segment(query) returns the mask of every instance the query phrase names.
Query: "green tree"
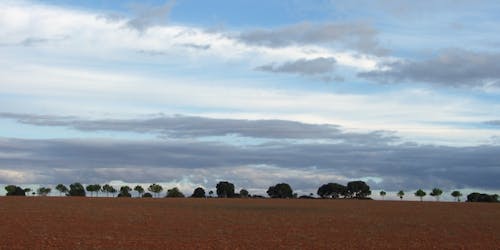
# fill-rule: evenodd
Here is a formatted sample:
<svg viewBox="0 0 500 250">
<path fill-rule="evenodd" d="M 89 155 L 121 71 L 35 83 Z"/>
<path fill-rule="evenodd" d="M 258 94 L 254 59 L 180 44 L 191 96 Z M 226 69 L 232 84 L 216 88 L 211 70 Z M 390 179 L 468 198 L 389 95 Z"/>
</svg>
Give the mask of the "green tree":
<svg viewBox="0 0 500 250">
<path fill-rule="evenodd" d="M 248 198 L 249 196 L 249 192 L 245 189 L 241 189 L 239 193 L 241 198 Z"/>
<path fill-rule="evenodd" d="M 385 199 L 386 193 L 383 189 L 381 192 L 380 190 L 380 196 L 384 199 Z"/>
<path fill-rule="evenodd" d="M 9 185 L 5 187 L 6 192 L 7 190 L 6 196 L 25 196 L 26 194 L 26 192 L 20 187 L 13 185 Z"/>
<path fill-rule="evenodd" d="M 139 185 L 138 185 L 134 187 L 134 192 L 135 190 L 138 194 L 138 198 L 139 196 L 140 198 L 145 191 L 143 187 Z"/>
<path fill-rule="evenodd" d="M 159 197 L 159 192 L 160 194 L 163 190 L 163 187 L 162 186 L 155 183 L 151 184 L 148 188 L 148 192 L 149 191 L 155 194 L 156 197 Z"/>
<path fill-rule="evenodd" d="M 94 192 L 96 193 L 96 196 L 98 196 L 98 192 L 101 190 L 101 186 L 98 184 L 91 184 L 86 186 L 86 191 L 87 191 L 91 193 L 91 197 L 92 197 Z"/>
<path fill-rule="evenodd" d="M 176 187 L 175 187 L 171 189 L 168 189 L 167 192 L 166 197 L 171 198 L 181 198 L 185 197 L 183 193 Z"/>
<path fill-rule="evenodd" d="M 68 191 L 68 188 L 64 185 L 63 184 L 59 184 L 54 188 L 60 192 L 60 196 L 62 196 L 63 192 L 65 195 Z"/>
<path fill-rule="evenodd" d="M 120 187 L 120 191 L 118 195 L 118 197 L 131 197 L 130 191 L 132 191 L 132 189 L 128 186 L 125 185 L 125 186 Z"/>
<path fill-rule="evenodd" d="M 43 187 L 41 187 L 37 189 L 37 194 L 40 196 L 46 196 L 51 192 L 51 188 Z"/>
<path fill-rule="evenodd" d="M 405 194 L 403 190 L 400 190 L 397 194 L 397 195 L 400 199 L 401 200 L 402 200 Z"/>
<path fill-rule="evenodd" d="M 198 187 L 193 191 L 193 195 L 192 193 L 191 197 L 196 198 L 204 198 L 206 197 L 205 192 L 205 191 L 202 187 Z"/>
<path fill-rule="evenodd" d="M 24 188 L 24 192 L 28 194 L 29 197 L 29 193 L 33 190 L 30 188 Z M 32 195 L 34 195 L 33 193 Z"/>
<path fill-rule="evenodd" d="M 329 184 L 324 184 L 318 188 L 317 193 L 321 198 L 332 198 L 336 199 L 347 194 L 347 187 L 343 185 L 336 183 L 327 183 Z"/>
<path fill-rule="evenodd" d="M 109 193 L 111 193 L 111 196 L 114 197 L 114 194 L 118 192 L 117 191 L 113 186 L 109 186 Z"/>
<path fill-rule="evenodd" d="M 357 198 L 365 198 L 370 195 L 371 195 L 370 187 L 364 182 L 362 181 L 352 181 L 347 184 L 347 192 L 349 196 Z"/>
<path fill-rule="evenodd" d="M 213 190 L 210 190 L 209 192 L 209 196 L 212 197 L 213 197 L 213 193 L 214 194 Z"/>
<path fill-rule="evenodd" d="M 279 183 L 274 186 L 270 186 L 267 191 L 267 194 L 272 198 L 293 198 L 294 196 L 293 191 L 290 185 L 286 183 Z"/>
<path fill-rule="evenodd" d="M 235 192 L 234 189 L 234 184 L 231 183 L 227 181 L 220 181 L 216 186 L 216 191 L 219 198 L 229 198 L 234 197 Z"/>
<path fill-rule="evenodd" d="M 421 189 L 417 190 L 414 194 L 414 195 L 420 198 L 420 201 L 423 201 L 423 197 L 426 196 L 426 192 L 425 192 Z"/>
<path fill-rule="evenodd" d="M 463 194 L 459 191 L 456 190 L 452 192 L 451 195 L 455 198 L 457 202 L 460 202 L 460 198 L 462 195 Z"/>
<path fill-rule="evenodd" d="M 70 187 L 68 194 L 68 196 L 86 196 L 86 194 L 85 189 L 81 183 L 76 182 L 76 183 L 71 184 Z"/>
<path fill-rule="evenodd" d="M 104 184 L 101 188 L 101 192 L 105 193 L 108 198 L 109 196 L 111 186 L 108 184 Z"/>
<path fill-rule="evenodd" d="M 442 190 L 438 188 L 434 188 L 434 190 L 433 188 L 430 194 L 431 196 L 435 197 L 436 201 L 439 201 L 440 200 L 440 196 L 441 196 L 443 192 Z"/>
</svg>

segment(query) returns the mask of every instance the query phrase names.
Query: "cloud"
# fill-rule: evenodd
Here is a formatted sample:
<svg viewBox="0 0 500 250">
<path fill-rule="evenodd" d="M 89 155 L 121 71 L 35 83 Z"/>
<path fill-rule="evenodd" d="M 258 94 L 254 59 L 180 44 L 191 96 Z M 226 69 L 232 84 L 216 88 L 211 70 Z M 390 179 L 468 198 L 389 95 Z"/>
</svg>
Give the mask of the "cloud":
<svg viewBox="0 0 500 250">
<path fill-rule="evenodd" d="M 28 114 L 0 113 L 0 118 L 13 119 L 20 123 L 38 126 L 50 126 L 65 127 L 82 131 L 104 131 L 149 133 L 171 138 L 189 138 L 234 135 L 253 138 L 280 139 L 315 139 L 343 141 L 347 143 L 364 144 L 392 143 L 400 139 L 387 131 L 376 131 L 368 133 L 355 133 L 343 132 L 338 126 L 329 124 L 312 124 L 283 120 L 255 120 L 233 119 L 220 119 L 190 116 L 159 116 L 142 119 L 115 119 L 87 120 L 71 116 L 57 116 Z"/>
<path fill-rule="evenodd" d="M 256 70 L 275 73 L 284 73 L 306 75 L 318 75 L 330 73 L 333 71 L 337 61 L 333 58 L 324 58 L 322 57 L 309 60 L 305 59 L 301 59 L 294 61 L 285 63 L 280 65 L 270 64 L 257 67 Z"/>
<path fill-rule="evenodd" d="M 485 123 L 483 124 L 495 126 L 500 126 L 500 120 L 492 120 L 490 121 L 483 122 Z"/>
<path fill-rule="evenodd" d="M 1 173 L 6 173 L 12 178 L 9 182 L 25 181 L 51 183 L 79 181 L 86 183 L 121 179 L 127 182 L 152 182 L 157 181 L 168 182 L 188 177 L 193 183 L 202 183 L 206 179 L 212 188 L 217 180 L 226 179 L 253 189 L 263 189 L 278 182 L 285 181 L 296 187 L 315 189 L 320 185 L 329 181 L 345 181 L 370 177 L 381 178 L 381 183 L 371 182 L 372 188 L 391 190 L 440 187 L 446 190 L 453 188 L 499 189 L 500 167 L 498 166 L 500 151 L 500 146 L 453 147 L 412 144 L 386 145 L 355 145 L 347 143 L 309 143 L 299 144 L 288 142 L 269 143 L 253 146 L 239 146 L 213 142 L 197 142 L 182 140 L 157 141 L 70 139 L 23 140 L 19 139 L 0 138 L 0 151 L 5 153 L 0 157 Z"/>
<path fill-rule="evenodd" d="M 137 16 L 127 21 L 127 26 L 128 26 L 139 31 L 144 31 L 150 27 L 164 24 L 173 7 L 175 3 L 175 0 L 172 0 L 167 2 L 160 6 L 152 6 L 136 5 L 132 8 L 137 14 Z"/>
<path fill-rule="evenodd" d="M 358 76 L 384 83 L 415 82 L 420 83 L 428 83 L 440 86 L 455 87 L 500 87 L 500 64 L 498 64 L 500 57 L 499 53 L 474 52 L 466 50 L 453 49 L 444 51 L 435 57 L 425 60 L 406 60 L 388 63 L 381 65 L 383 69 L 364 72 L 358 74 Z"/>
<path fill-rule="evenodd" d="M 263 46 L 275 48 L 296 45 L 308 45 L 310 44 L 335 45 L 357 50 L 367 54 L 382 55 L 388 51 L 381 47 L 377 40 L 377 30 L 371 26 L 365 23 L 330 23 L 320 24 L 306 22 L 280 28 L 272 29 L 260 29 L 243 32 L 236 38 L 245 43 L 251 45 Z"/>
</svg>

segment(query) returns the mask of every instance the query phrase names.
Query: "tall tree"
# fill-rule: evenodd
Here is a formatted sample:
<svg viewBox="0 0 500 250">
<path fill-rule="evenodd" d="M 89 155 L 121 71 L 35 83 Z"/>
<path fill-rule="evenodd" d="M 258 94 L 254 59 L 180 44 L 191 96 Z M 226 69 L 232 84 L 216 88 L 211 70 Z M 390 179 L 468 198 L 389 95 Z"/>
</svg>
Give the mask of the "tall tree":
<svg viewBox="0 0 500 250">
<path fill-rule="evenodd" d="M 62 196 L 63 192 L 65 195 L 68 191 L 68 188 L 64 185 L 63 184 L 59 184 L 54 188 L 60 192 L 60 196 Z"/>
<path fill-rule="evenodd" d="M 384 199 L 385 199 L 386 193 L 383 189 L 381 192 L 380 190 L 380 196 Z"/>
<path fill-rule="evenodd" d="M 440 196 L 441 196 L 443 192 L 442 190 L 438 188 L 433 188 L 430 194 L 430 195 L 436 198 L 436 201 L 439 201 L 440 200 Z"/>
<path fill-rule="evenodd" d="M 145 191 L 143 187 L 139 185 L 138 185 L 134 187 L 134 192 L 135 190 L 138 194 L 138 198 L 139 196 L 140 198 Z"/>
<path fill-rule="evenodd" d="M 198 187 L 193 191 L 193 195 L 192 193 L 191 197 L 196 198 L 204 198 L 206 197 L 205 192 L 205 191 L 202 187 Z"/>
<path fill-rule="evenodd" d="M 290 185 L 286 183 L 279 183 L 274 186 L 270 186 L 267 191 L 267 194 L 272 198 L 293 198 L 294 196 L 293 191 Z"/>
<path fill-rule="evenodd" d="M 219 198 L 229 198 L 234 197 L 235 192 L 234 189 L 234 184 L 231 183 L 227 181 L 220 181 L 216 186 L 216 191 Z"/>
<path fill-rule="evenodd" d="M 401 200 L 402 200 L 405 194 L 403 190 L 400 190 L 397 194 L 397 195 L 400 199 Z"/>
<path fill-rule="evenodd" d="M 415 192 L 415 196 L 419 197 L 421 202 L 422 200 L 423 202 L 423 197 L 426 196 L 426 192 L 425 192 L 421 189 L 420 189 Z"/>
<path fill-rule="evenodd" d="M 356 198 L 365 198 L 370 195 L 371 195 L 370 187 L 364 182 L 362 181 L 352 181 L 347 183 L 347 191 L 348 195 L 352 197 L 353 196 Z"/>
<path fill-rule="evenodd" d="M 71 184 L 70 187 L 68 194 L 68 196 L 86 196 L 86 194 L 85 189 L 81 183 L 76 182 L 76 183 Z"/>
<path fill-rule="evenodd" d="M 451 194 L 456 200 L 458 202 L 460 201 L 460 197 L 462 196 L 462 193 L 459 191 L 456 190 L 451 193 Z"/>
<path fill-rule="evenodd" d="M 159 197 L 159 192 L 160 194 L 163 190 L 163 187 L 161 185 L 155 183 L 151 184 L 148 188 L 148 192 L 149 191 L 155 194 L 156 197 Z"/>
</svg>

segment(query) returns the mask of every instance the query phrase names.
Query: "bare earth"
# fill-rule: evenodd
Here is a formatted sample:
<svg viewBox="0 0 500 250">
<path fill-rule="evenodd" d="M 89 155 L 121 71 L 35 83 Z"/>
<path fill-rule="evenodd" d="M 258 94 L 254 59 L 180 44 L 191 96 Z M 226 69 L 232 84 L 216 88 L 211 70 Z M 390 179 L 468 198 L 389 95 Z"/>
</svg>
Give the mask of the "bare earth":
<svg viewBox="0 0 500 250">
<path fill-rule="evenodd" d="M 483 204 L 436 202 L 329 200 L 214 199 L 153 199 L 42 197 L 0 197 L 0 249 L 192 249 L 389 249 L 426 249 L 430 248 L 445 249 L 500 249 L 500 204 Z"/>
</svg>

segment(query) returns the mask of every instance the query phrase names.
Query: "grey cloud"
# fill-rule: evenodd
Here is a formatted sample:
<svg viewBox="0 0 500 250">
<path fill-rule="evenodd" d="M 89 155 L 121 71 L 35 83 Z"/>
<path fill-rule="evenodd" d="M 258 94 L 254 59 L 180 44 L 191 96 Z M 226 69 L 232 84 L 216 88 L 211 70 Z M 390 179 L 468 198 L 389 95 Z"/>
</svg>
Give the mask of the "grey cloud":
<svg viewBox="0 0 500 250">
<path fill-rule="evenodd" d="M 489 125 L 496 126 L 500 126 L 500 120 L 491 120 L 493 121 L 488 121 L 484 122 L 484 124 Z"/>
<path fill-rule="evenodd" d="M 118 131 L 157 134 L 169 138 L 186 138 L 210 136 L 215 136 L 236 135 L 246 137 L 276 139 L 320 139 L 341 141 L 358 144 L 378 142 L 379 143 L 390 143 L 398 140 L 398 138 L 388 131 L 377 131 L 362 134 L 358 133 L 347 133 L 342 131 L 338 126 L 329 124 L 307 124 L 299 122 L 282 120 L 253 120 L 231 119 L 218 119 L 189 116 L 159 116 L 142 119 L 115 119 L 87 120 L 69 116 L 59 116 L 24 114 L 5 113 L 0 113 L 0 118 L 9 119 L 13 119 L 20 123 L 41 126 L 51 126 L 66 127 L 82 131 Z"/>
<path fill-rule="evenodd" d="M 200 50 L 207 50 L 211 48 L 210 44 L 201 45 L 197 44 L 193 44 L 189 43 L 187 44 L 182 44 L 181 46 L 188 48 Z"/>
<path fill-rule="evenodd" d="M 363 78 L 370 79 L 383 83 L 416 82 L 428 83 L 441 86 L 458 87 L 487 87 L 489 86 L 500 87 L 500 64 L 497 63 L 500 59 L 500 54 L 496 53 L 481 53 L 455 49 L 445 51 L 433 58 L 419 61 L 411 60 L 389 63 L 381 65 L 389 69 L 371 71 L 359 73 L 358 76 Z"/>
<path fill-rule="evenodd" d="M 144 31 L 148 28 L 152 26 L 164 24 L 174 5 L 176 1 L 172 0 L 167 2 L 160 6 L 136 6 L 132 9 L 137 13 L 137 16 L 127 22 L 127 26 L 131 28 L 135 29 L 139 31 Z"/>
<path fill-rule="evenodd" d="M 314 189 L 328 180 L 338 181 L 337 175 L 347 179 L 357 179 L 370 176 L 384 179 L 381 183 L 372 183 L 372 188 L 382 188 L 388 190 L 427 188 L 438 186 L 445 189 L 458 188 L 471 188 L 500 189 L 498 181 L 500 177 L 500 146 L 451 147 L 407 144 L 389 145 L 356 145 L 345 143 L 319 143 L 299 144 L 283 142 L 244 147 L 211 142 L 197 142 L 181 140 L 157 141 L 95 140 L 86 139 L 44 140 L 25 140 L 0 138 L 0 164 L 3 170 L 11 170 L 36 173 L 46 182 L 58 183 L 78 180 L 84 182 L 112 180 L 118 178 L 131 182 L 147 182 L 156 181 L 161 177 L 166 182 L 188 176 L 198 181 L 208 178 L 213 182 L 218 179 L 228 179 L 237 183 L 243 183 L 252 189 L 265 188 L 273 182 L 289 181 L 292 186 Z M 318 177 L 317 184 L 312 180 Z M 299 175 L 292 173 L 299 170 Z"/>
<path fill-rule="evenodd" d="M 285 27 L 274 29 L 260 29 L 241 33 L 237 38 L 241 41 L 247 44 L 252 45 L 272 47 L 282 47 L 292 45 L 315 44 L 322 44 L 342 46 L 352 49 L 358 50 L 364 53 L 379 55 L 385 54 L 387 50 L 381 47 L 377 40 L 378 31 L 371 26 L 365 23 L 335 23 L 317 24 L 305 22 Z"/>
<path fill-rule="evenodd" d="M 329 73 L 333 72 L 337 61 L 333 58 L 327 58 L 321 57 L 309 60 L 305 59 L 301 59 L 294 61 L 285 63 L 280 65 L 270 64 L 257 67 L 256 70 L 275 73 L 285 73 L 305 75 L 320 75 Z"/>
</svg>

